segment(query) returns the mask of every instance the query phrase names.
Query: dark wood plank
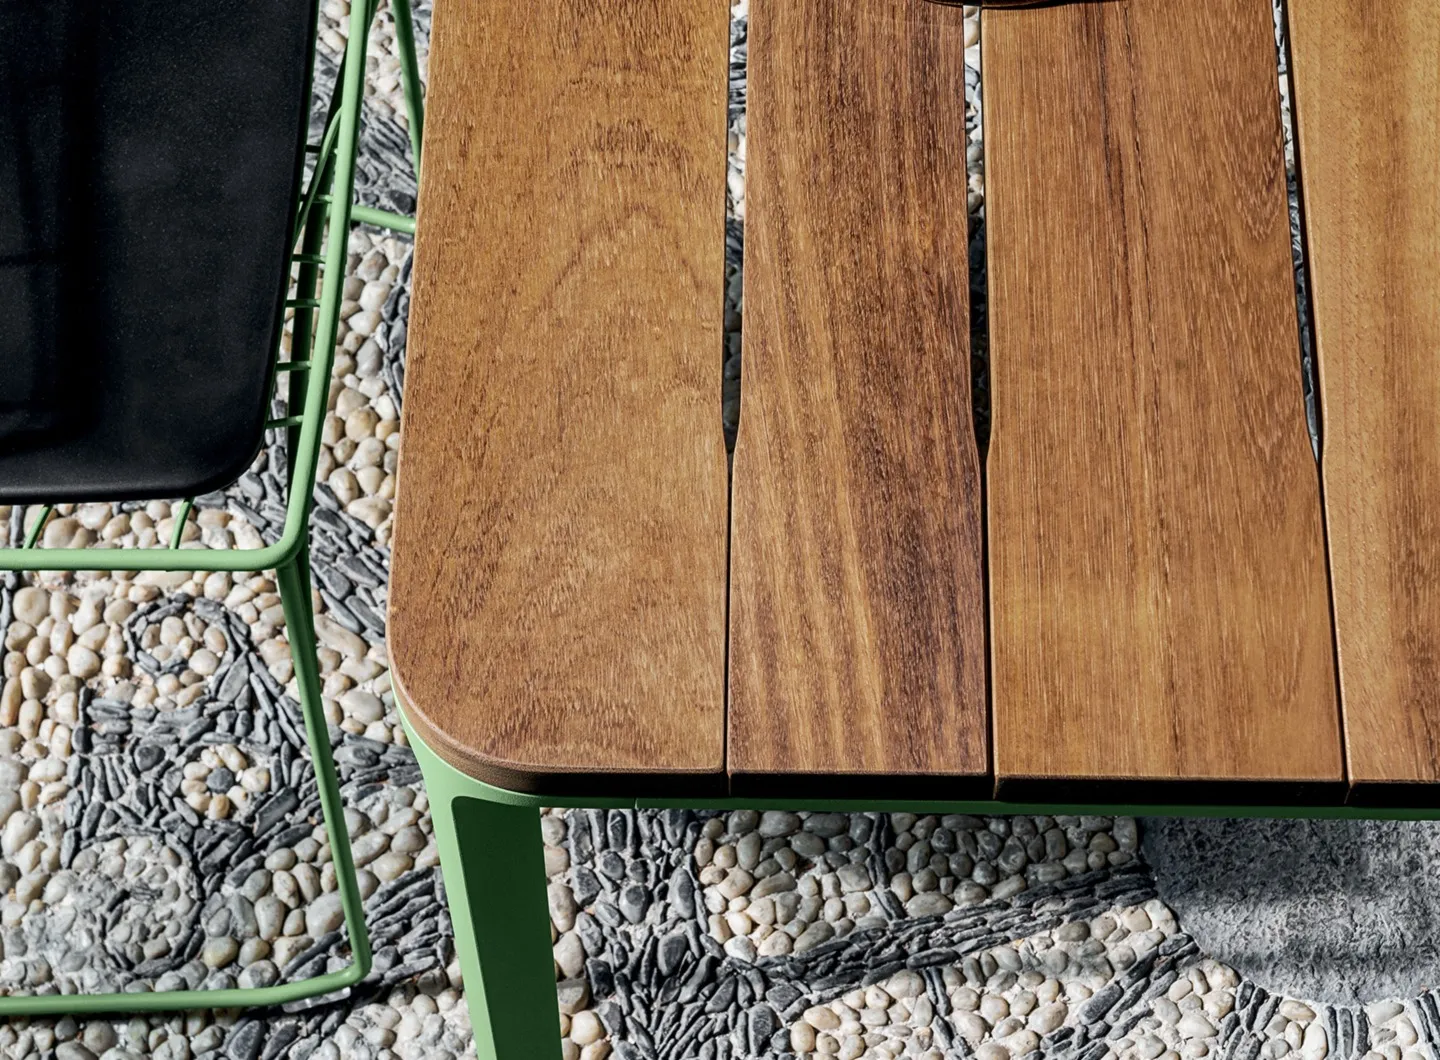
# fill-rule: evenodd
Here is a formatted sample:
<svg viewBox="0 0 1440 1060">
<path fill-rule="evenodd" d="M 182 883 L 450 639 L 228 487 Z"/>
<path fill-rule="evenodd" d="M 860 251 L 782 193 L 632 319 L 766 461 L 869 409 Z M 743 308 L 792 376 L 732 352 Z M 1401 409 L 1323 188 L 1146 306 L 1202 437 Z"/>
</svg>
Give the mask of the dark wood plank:
<svg viewBox="0 0 1440 1060">
<path fill-rule="evenodd" d="M 1259 799 L 1338 798 L 1343 775 L 1317 470 L 1304 422 L 1270 0 L 1129 0 L 985 12 L 982 25 L 994 431 L 988 461 L 995 737 L 999 791 L 1017 797 L 1036 794 Z"/>
<path fill-rule="evenodd" d="M 438 6 L 435 22 L 394 543 L 389 639 L 397 685 L 416 729 L 449 762 L 483 780 L 526 790 L 718 791 L 723 789 L 726 464 L 720 415 L 728 19 L 727 0 L 666 0 L 598 4 L 584 0 L 451 0 Z"/>
<path fill-rule="evenodd" d="M 736 792 L 974 791 L 988 774 L 979 475 L 970 411 L 962 11 L 914 1 L 753 0 L 750 21 L 744 391 L 733 484 L 729 769 Z"/>
<path fill-rule="evenodd" d="M 1440 782 L 1440 360 L 1440 59 L 1440 12 L 1432 0 L 1351 5 L 1315 0 L 1289 0 L 1297 115 L 1323 406 L 1323 468 L 1348 761 L 1356 798 L 1384 800 L 1387 796 L 1434 801 L 1440 790 L 1404 791 L 1406 785 Z"/>
</svg>

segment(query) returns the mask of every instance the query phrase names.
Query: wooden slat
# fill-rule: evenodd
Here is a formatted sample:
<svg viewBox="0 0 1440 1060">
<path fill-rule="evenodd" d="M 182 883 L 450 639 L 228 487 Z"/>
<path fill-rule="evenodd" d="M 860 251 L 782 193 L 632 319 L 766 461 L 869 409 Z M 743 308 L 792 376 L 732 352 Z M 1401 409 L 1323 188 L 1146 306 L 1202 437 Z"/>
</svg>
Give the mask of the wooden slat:
<svg viewBox="0 0 1440 1060">
<path fill-rule="evenodd" d="M 736 792 L 972 791 L 988 771 L 979 477 L 970 412 L 962 11 L 909 0 L 752 0 L 750 21 L 744 394 L 733 483 L 729 769 Z"/>
<path fill-rule="evenodd" d="M 409 717 L 443 757 L 482 779 L 531 790 L 723 790 L 726 465 L 720 414 L 728 20 L 727 0 L 596 3 L 591 0 L 450 0 L 437 6 L 414 282 L 392 581 L 390 648 Z"/>
<path fill-rule="evenodd" d="M 1343 776 L 1317 471 L 1304 420 L 1270 0 L 1127 0 L 984 12 L 982 27 L 994 433 L 988 458 L 994 703 L 998 784 L 1002 794 L 1276 799 L 1338 797 Z"/>
<path fill-rule="evenodd" d="M 1440 182 L 1440 11 L 1432 0 L 1390 0 L 1386 3 L 1338 4 L 1322 0 L 1290 0 L 1297 115 L 1323 406 L 1323 468 L 1348 761 L 1356 799 L 1436 800 L 1440 789 L 1405 790 L 1403 785 L 1440 782 Z"/>
</svg>

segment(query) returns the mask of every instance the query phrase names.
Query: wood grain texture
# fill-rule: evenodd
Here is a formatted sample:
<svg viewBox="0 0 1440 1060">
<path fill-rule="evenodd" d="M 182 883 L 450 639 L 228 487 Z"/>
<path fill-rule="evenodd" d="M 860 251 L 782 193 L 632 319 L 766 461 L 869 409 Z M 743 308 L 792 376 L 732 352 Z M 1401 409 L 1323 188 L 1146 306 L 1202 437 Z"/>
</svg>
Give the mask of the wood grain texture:
<svg viewBox="0 0 1440 1060">
<path fill-rule="evenodd" d="M 1349 5 L 1316 0 L 1289 0 L 1296 103 L 1323 411 L 1323 469 L 1348 762 L 1356 797 L 1384 798 L 1387 786 L 1440 781 L 1440 13 L 1432 0 Z"/>
<path fill-rule="evenodd" d="M 1187 798 L 1338 798 L 1343 775 L 1318 477 L 1304 421 L 1270 0 L 1126 0 L 983 13 L 982 38 L 986 137 L 993 430 L 988 466 L 996 770 L 1001 794 L 1152 795 L 1169 789 Z"/>
<path fill-rule="evenodd" d="M 445 0 L 435 17 L 394 543 L 389 647 L 408 716 L 443 758 L 483 780 L 525 790 L 722 791 L 727 484 L 720 409 L 728 25 L 727 0 Z"/>
<path fill-rule="evenodd" d="M 988 774 L 979 471 L 970 414 L 966 188 L 962 11 L 909 0 L 752 0 L 750 25 L 745 314 L 745 385 L 733 480 L 729 767 L 735 792 L 972 791 Z"/>
</svg>

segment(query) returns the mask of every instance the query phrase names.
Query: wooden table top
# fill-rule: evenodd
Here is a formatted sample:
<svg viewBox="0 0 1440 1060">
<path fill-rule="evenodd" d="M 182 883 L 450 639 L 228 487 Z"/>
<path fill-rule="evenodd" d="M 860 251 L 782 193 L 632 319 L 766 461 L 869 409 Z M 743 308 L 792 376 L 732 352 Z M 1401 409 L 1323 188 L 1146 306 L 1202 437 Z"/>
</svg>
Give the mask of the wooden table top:
<svg viewBox="0 0 1440 1060">
<path fill-rule="evenodd" d="M 741 422 L 733 469 L 728 765 L 735 791 L 810 791 L 819 777 L 850 790 L 925 785 L 984 796 L 989 774 L 979 464 L 971 419 L 964 90 L 963 21 L 958 10 L 901 0 L 845 5 L 823 0 L 754 5 L 749 28 L 744 356 Z"/>
<path fill-rule="evenodd" d="M 1309 789 L 1343 780 L 1318 479 L 1305 418 L 1271 7 L 1265 0 L 1217 0 L 1179 5 L 1162 1 L 987 12 L 982 48 L 994 427 L 988 461 L 995 763 L 999 792 L 1017 797 L 1056 787 L 1146 798 L 1156 783 L 1194 777 L 1220 787 Z M 1256 789 L 1240 797 L 1264 803 L 1282 795 Z"/>
<path fill-rule="evenodd" d="M 659 772 L 704 792 L 718 789 L 724 766 L 727 459 L 720 425 L 728 14 L 727 0 L 686 0 L 615 8 L 581 0 L 532 4 L 462 0 L 438 11 L 432 41 L 422 213 L 426 219 L 414 274 L 404 417 L 411 432 L 401 458 L 407 486 L 393 540 L 391 617 L 394 672 L 415 725 L 445 758 L 501 786 L 533 788 L 634 782 Z"/>
<path fill-rule="evenodd" d="M 515 790 L 556 794 L 931 797 L 1281 803 L 1434 802 L 1440 785 L 1440 332 L 1440 35 L 1426 0 L 1340 10 L 1325 0 L 1290 0 L 1289 13 L 1324 444 L 1318 464 L 1307 427 L 1270 0 L 1138 1 L 987 9 L 982 17 L 992 434 L 982 450 L 972 418 L 963 11 L 918 0 L 750 0 L 743 392 L 738 442 L 729 468 L 720 415 L 729 0 L 656 0 L 640 5 L 444 0 L 434 18 L 388 625 L 394 678 L 408 719 L 443 758 L 479 779 Z"/>
</svg>

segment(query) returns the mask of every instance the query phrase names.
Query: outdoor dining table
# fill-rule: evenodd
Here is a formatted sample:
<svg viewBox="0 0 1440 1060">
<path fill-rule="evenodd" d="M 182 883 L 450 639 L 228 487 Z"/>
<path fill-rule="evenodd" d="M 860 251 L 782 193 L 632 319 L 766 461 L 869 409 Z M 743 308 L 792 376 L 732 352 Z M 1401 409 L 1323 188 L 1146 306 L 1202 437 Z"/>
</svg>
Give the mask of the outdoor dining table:
<svg viewBox="0 0 1440 1060">
<path fill-rule="evenodd" d="M 1440 802 L 1440 30 L 1432 0 L 1360 4 L 1288 0 L 1305 263 L 1294 259 L 1272 0 L 1117 0 L 984 10 L 982 39 L 988 355 L 976 374 L 968 223 L 963 10 L 919 0 L 750 0 L 742 392 L 733 457 L 722 434 L 728 0 L 441 0 L 435 11 L 394 535 L 389 640 L 395 686 L 428 784 L 481 1057 L 556 1057 L 553 1003 L 538 806 L 958 807 L 988 813 L 1043 811 L 1432 816 Z"/>
</svg>

